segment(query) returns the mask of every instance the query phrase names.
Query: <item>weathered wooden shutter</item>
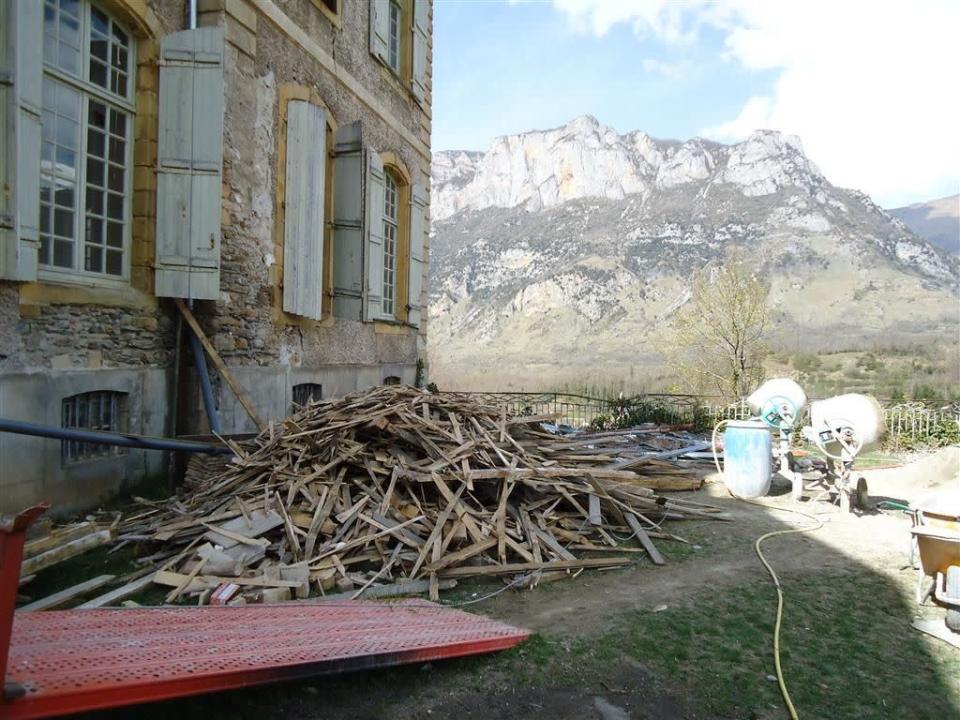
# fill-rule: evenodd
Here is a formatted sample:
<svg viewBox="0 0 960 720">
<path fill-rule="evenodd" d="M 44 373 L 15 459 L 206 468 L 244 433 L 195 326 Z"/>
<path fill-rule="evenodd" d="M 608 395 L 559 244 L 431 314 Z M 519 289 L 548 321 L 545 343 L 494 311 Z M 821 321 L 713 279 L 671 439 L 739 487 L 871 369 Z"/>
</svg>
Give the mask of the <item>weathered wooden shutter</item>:
<svg viewBox="0 0 960 720">
<path fill-rule="evenodd" d="M 407 315 L 408 323 L 416 327 L 420 327 L 422 310 L 421 297 L 423 288 L 424 254 L 423 250 L 426 231 L 425 215 L 427 200 L 426 193 L 421 185 L 415 184 L 412 188 L 411 197 L 409 274 Z"/>
<path fill-rule="evenodd" d="M 369 0 L 370 22 L 370 52 L 384 63 L 388 62 L 389 9 L 389 0 Z"/>
<path fill-rule="evenodd" d="M 286 157 L 284 200 L 284 238 L 283 307 L 285 311 L 310 318 L 321 319 L 322 313 L 323 280 L 324 204 L 326 158 L 326 122 L 324 110 L 316 105 L 303 101 L 290 101 L 287 106 Z"/>
<path fill-rule="evenodd" d="M 364 296 L 364 319 L 370 321 L 382 317 L 383 259 L 384 168 L 380 158 L 375 152 L 367 151 L 367 158 L 365 240 L 366 286 Z"/>
<path fill-rule="evenodd" d="M 363 251 L 364 239 L 363 230 L 364 216 L 363 193 L 364 169 L 362 138 L 360 120 L 341 127 L 336 131 L 334 154 L 333 253 L 333 312 L 335 316 L 357 320 L 363 320 L 363 298 L 364 280 Z"/>
<path fill-rule="evenodd" d="M 42 97 L 43 3 L 32 0 L 3 0 L 5 4 L 0 25 L 0 32 L 5 34 L 2 45 L 6 51 L 0 61 L 4 64 L 0 70 L 0 123 L 4 138 L 0 147 L 0 180 L 5 186 L 0 199 L 0 279 L 27 281 L 36 280 L 39 242 L 39 214 Z"/>
<path fill-rule="evenodd" d="M 414 7 L 412 29 L 412 67 L 411 90 L 418 101 L 423 103 L 426 97 L 426 89 L 429 13 L 429 0 L 414 0 Z"/>
<path fill-rule="evenodd" d="M 162 38 L 160 49 L 159 127 L 157 201 L 156 296 L 216 300 L 219 294 L 222 139 L 223 135 L 224 85 L 223 69 L 224 37 L 222 27 L 205 27 L 175 33 Z"/>
</svg>

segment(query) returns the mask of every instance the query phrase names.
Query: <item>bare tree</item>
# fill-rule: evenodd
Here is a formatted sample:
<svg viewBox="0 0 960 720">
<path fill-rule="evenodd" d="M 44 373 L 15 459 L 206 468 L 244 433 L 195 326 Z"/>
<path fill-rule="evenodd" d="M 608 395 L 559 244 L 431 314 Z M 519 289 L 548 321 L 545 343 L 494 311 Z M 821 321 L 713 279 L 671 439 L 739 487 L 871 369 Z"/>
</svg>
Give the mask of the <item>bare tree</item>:
<svg viewBox="0 0 960 720">
<path fill-rule="evenodd" d="M 743 252 L 733 248 L 720 266 L 708 266 L 693 276 L 689 300 L 676 312 L 672 326 L 660 333 L 658 345 L 680 380 L 692 392 L 715 392 L 726 398 L 739 398 L 749 394 L 763 378 L 763 361 L 767 354 L 764 338 L 769 320 L 768 306 L 769 284 L 751 269 Z"/>
</svg>

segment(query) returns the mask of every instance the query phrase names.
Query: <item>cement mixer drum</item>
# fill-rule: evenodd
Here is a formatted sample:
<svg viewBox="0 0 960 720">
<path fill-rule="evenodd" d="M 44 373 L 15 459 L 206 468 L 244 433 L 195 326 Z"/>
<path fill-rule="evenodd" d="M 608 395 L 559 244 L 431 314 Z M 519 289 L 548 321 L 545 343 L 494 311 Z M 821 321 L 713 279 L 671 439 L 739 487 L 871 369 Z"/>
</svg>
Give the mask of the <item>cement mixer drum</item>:
<svg viewBox="0 0 960 720">
<path fill-rule="evenodd" d="M 846 394 L 811 403 L 810 416 L 813 439 L 822 452 L 832 457 L 852 460 L 852 456 L 875 448 L 885 433 L 885 427 L 882 410 L 874 397 L 859 394 Z"/>
<path fill-rule="evenodd" d="M 752 413 L 760 416 L 768 426 L 778 429 L 790 429 L 794 426 L 807 402 L 806 394 L 796 382 L 787 378 L 779 378 L 766 381 L 746 399 Z"/>
</svg>

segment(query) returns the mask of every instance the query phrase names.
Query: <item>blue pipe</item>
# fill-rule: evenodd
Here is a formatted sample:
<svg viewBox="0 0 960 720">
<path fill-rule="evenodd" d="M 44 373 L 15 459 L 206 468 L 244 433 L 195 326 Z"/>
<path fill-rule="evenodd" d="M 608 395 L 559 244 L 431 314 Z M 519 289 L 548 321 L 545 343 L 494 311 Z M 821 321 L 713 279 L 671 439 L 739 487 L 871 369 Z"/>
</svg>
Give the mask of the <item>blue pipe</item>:
<svg viewBox="0 0 960 720">
<path fill-rule="evenodd" d="M 5 432 L 56 439 L 143 449 L 207 453 L 208 454 L 232 454 L 232 450 L 228 447 L 186 440 L 159 438 L 81 429 L 55 427 L 24 421 L 0 418 L 0 432 Z"/>
<path fill-rule="evenodd" d="M 211 433 L 222 434 L 219 418 L 214 400 L 204 351 L 198 338 L 191 328 L 189 334 L 195 363 L 199 377 L 203 400 Z"/>
</svg>

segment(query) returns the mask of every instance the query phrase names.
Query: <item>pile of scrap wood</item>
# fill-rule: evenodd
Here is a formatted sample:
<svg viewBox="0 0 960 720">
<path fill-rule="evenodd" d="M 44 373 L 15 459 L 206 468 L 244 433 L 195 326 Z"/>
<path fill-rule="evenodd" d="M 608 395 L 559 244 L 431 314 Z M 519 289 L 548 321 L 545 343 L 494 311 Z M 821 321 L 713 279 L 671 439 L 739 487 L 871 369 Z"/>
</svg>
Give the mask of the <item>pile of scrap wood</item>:
<svg viewBox="0 0 960 720">
<path fill-rule="evenodd" d="M 690 426 L 661 426 L 651 423 L 640 427 L 592 433 L 581 433 L 567 437 L 541 449 L 551 459 L 561 462 L 591 460 L 596 463 L 608 463 L 610 468 L 633 470 L 648 474 L 656 472 L 658 490 L 684 490 L 697 488 L 697 478 L 690 473 L 689 469 L 668 461 L 710 449 L 710 443 L 678 430 Z"/>
<path fill-rule="evenodd" d="M 167 601 L 196 593 L 202 602 L 231 602 L 230 597 L 273 601 L 337 589 L 354 597 L 395 580 L 436 591 L 457 578 L 497 575 L 528 584 L 587 568 L 609 568 L 629 563 L 629 552 L 647 552 L 656 563 L 664 562 L 651 539 L 674 537 L 660 528 L 664 519 L 717 518 L 716 509 L 679 498 L 657 495 L 659 489 L 698 488 L 700 481 L 693 472 L 663 460 L 631 463 L 630 469 L 613 468 L 604 453 L 586 453 L 540 427 L 549 417 L 510 417 L 505 410 L 456 395 L 435 395 L 406 386 L 380 387 L 339 400 L 312 403 L 284 421 L 270 424 L 256 439 L 232 446 L 237 456 L 223 473 L 195 482 L 181 497 L 154 503 L 122 522 L 119 540 L 164 543 L 149 559 L 160 567 L 153 581 L 171 587 Z M 620 541 L 628 536 L 640 540 L 640 548 Z"/>
</svg>

